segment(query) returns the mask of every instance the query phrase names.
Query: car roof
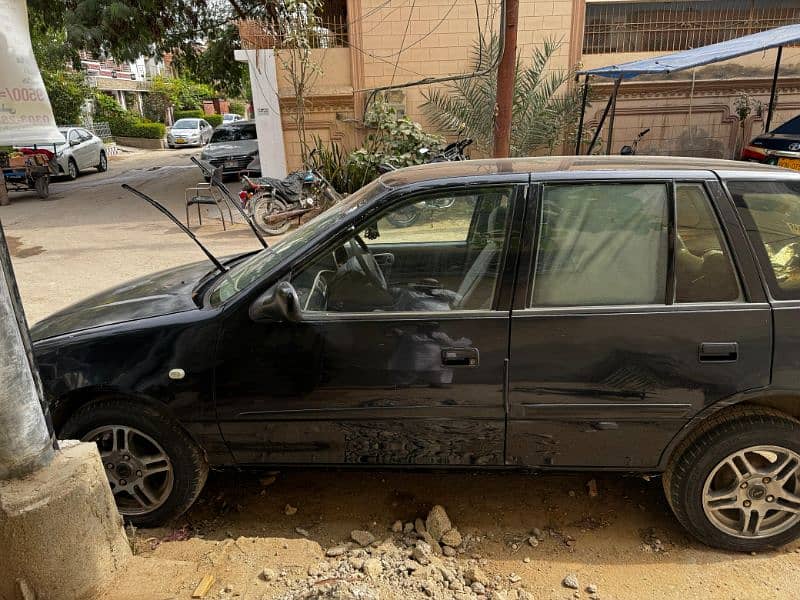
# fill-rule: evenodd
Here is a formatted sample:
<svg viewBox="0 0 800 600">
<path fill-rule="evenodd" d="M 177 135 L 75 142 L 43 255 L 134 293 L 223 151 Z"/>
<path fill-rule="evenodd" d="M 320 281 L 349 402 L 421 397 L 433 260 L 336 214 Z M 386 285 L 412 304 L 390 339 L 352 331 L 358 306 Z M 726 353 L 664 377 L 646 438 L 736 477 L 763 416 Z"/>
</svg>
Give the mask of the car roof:
<svg viewBox="0 0 800 600">
<path fill-rule="evenodd" d="M 243 127 L 249 125 L 254 125 L 255 121 L 251 119 L 249 120 L 239 120 L 228 123 L 223 126 L 229 128 L 234 128 Z"/>
<path fill-rule="evenodd" d="M 431 163 L 392 171 L 381 176 L 380 180 L 387 188 L 395 188 L 416 183 L 441 179 L 513 174 L 553 175 L 569 173 L 569 179 L 576 178 L 581 172 L 589 175 L 604 172 L 638 172 L 655 175 L 664 172 L 684 171 L 734 174 L 790 174 L 787 169 L 756 163 L 717 159 L 665 156 L 558 156 L 475 160 Z"/>
</svg>

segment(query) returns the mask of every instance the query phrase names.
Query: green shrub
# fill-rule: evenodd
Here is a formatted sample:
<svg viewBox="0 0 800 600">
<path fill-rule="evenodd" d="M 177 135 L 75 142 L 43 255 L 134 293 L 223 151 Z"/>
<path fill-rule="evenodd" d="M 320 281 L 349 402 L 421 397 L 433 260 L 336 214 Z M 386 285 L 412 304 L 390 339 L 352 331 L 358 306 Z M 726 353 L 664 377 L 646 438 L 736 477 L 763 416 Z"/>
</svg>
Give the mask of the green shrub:
<svg viewBox="0 0 800 600">
<path fill-rule="evenodd" d="M 165 134 L 165 126 L 160 123 L 151 122 L 125 110 L 113 98 L 99 92 L 96 97 L 95 121 L 107 121 L 113 135 L 125 137 L 135 137 L 151 139 L 162 139 Z"/>
<path fill-rule="evenodd" d="M 236 101 L 229 101 L 229 112 L 231 113 L 240 115 L 244 118 L 246 111 L 246 106 L 244 103 Z"/>
<path fill-rule="evenodd" d="M 134 137 L 150 139 L 162 139 L 165 135 L 165 126 L 161 123 L 153 122 L 149 122 L 139 119 L 128 128 L 128 133 L 118 134 L 127 137 Z"/>
<path fill-rule="evenodd" d="M 173 115 L 175 121 L 185 118 L 204 118 L 205 116 L 204 112 L 199 109 L 192 109 L 190 110 L 175 110 Z"/>
<path fill-rule="evenodd" d="M 216 114 L 209 115 L 205 115 L 205 120 L 213 127 L 219 126 L 222 122 L 222 115 Z"/>
</svg>

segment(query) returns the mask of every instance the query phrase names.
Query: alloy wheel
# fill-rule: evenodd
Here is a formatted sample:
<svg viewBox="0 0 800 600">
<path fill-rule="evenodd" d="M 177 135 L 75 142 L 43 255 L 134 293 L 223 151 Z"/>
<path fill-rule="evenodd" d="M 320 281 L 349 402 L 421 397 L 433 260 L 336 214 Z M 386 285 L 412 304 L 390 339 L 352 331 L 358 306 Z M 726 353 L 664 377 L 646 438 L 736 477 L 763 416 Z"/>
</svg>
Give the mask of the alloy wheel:
<svg viewBox="0 0 800 600">
<path fill-rule="evenodd" d="M 169 457 L 160 444 L 148 435 L 133 427 L 118 425 L 108 425 L 89 431 L 81 441 L 96 442 L 105 468 L 108 479 L 120 513 L 124 515 L 139 515 L 151 512 L 164 504 L 171 494 L 174 482 L 174 471 Z"/>
<path fill-rule="evenodd" d="M 752 446 L 734 453 L 725 458 L 714 468 L 706 479 L 703 491 L 703 508 L 706 516 L 715 527 L 726 534 L 739 538 L 756 539 L 771 537 L 786 531 L 800 522 L 800 455 L 793 451 L 779 446 Z"/>
</svg>

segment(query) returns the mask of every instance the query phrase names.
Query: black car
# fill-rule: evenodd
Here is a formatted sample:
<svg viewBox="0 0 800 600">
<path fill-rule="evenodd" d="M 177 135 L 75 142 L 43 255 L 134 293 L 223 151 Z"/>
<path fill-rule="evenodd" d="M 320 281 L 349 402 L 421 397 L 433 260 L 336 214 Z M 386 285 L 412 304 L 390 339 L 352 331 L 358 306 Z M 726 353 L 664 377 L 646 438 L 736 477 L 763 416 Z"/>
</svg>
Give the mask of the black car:
<svg viewBox="0 0 800 600">
<path fill-rule="evenodd" d="M 388 173 L 285 237 L 271 248 L 226 260 L 224 273 L 202 262 L 147 277 L 93 297 L 51 316 L 34 327 L 35 350 L 55 426 L 61 437 L 97 441 L 121 512 L 134 523 L 148 526 L 184 512 L 200 493 L 209 467 L 270 465 L 585 470 L 662 473 L 667 498 L 680 522 L 704 543 L 746 552 L 786 544 L 800 532 L 800 174 L 768 166 L 726 161 L 644 157 L 561 157 L 431 164 Z M 411 227 L 393 227 L 388 216 L 414 203 L 424 213 Z"/>
<path fill-rule="evenodd" d="M 778 127 L 772 131 L 756 137 L 746 146 L 742 149 L 741 160 L 765 163 L 800 170 L 800 114 Z"/>
</svg>

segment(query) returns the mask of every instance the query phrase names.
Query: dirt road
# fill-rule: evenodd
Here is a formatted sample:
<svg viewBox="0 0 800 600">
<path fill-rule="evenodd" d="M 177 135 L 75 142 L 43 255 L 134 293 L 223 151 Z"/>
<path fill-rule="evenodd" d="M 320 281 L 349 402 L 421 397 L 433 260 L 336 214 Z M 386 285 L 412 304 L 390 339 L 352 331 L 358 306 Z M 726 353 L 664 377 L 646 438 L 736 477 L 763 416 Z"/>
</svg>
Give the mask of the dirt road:
<svg viewBox="0 0 800 600">
<path fill-rule="evenodd" d="M 131 537 L 138 556 L 106 596 L 106 600 L 188 598 L 205 574 L 216 578 L 206 598 L 493 598 L 501 600 L 592 598 L 629 600 L 652 599 L 800 599 L 800 544 L 755 556 L 716 552 L 687 537 L 668 510 L 659 481 L 610 475 L 542 475 L 377 471 L 293 470 L 272 477 L 263 473 L 214 473 L 196 508 L 169 528 L 136 531 Z M 203 258 L 198 249 L 155 210 L 118 187 L 125 181 L 163 200 L 183 219 L 183 189 L 200 178 L 188 159 L 192 151 L 139 153 L 114 160 L 106 174 L 88 174 L 73 182 L 55 183 L 51 202 L 40 202 L 34 195 L 12 194 L 12 206 L 0 208 L 0 218 L 13 245 L 14 265 L 31 322 L 86 295 L 154 270 Z M 405 558 L 413 551 L 408 535 L 390 530 L 397 519 L 404 525 L 422 517 L 436 504 L 442 504 L 464 538 L 454 557 L 435 557 L 428 566 Z M 248 230 L 241 226 L 224 233 L 218 219 L 195 231 L 221 255 L 258 246 Z M 350 540 L 352 530 L 368 530 L 376 539 L 374 546 L 350 548 L 334 558 L 324 554 Z M 562 585 L 567 575 L 575 575 L 578 590 Z M 594 478 L 598 494 L 590 497 L 587 483 Z M 456 573 L 452 583 L 441 573 Z"/>
</svg>

